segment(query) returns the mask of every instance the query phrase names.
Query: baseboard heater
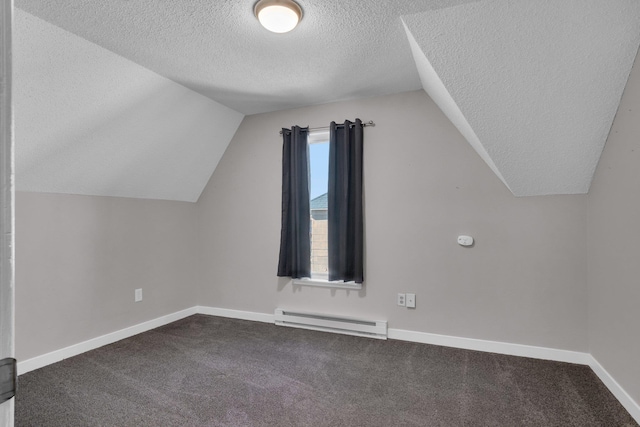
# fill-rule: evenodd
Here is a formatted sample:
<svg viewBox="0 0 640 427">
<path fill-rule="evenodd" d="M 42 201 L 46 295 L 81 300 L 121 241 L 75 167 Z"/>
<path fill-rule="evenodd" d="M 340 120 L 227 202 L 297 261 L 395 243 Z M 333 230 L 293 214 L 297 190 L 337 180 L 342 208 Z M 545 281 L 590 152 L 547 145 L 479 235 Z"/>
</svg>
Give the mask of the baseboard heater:
<svg viewBox="0 0 640 427">
<path fill-rule="evenodd" d="M 314 330 L 366 337 L 381 339 L 387 339 L 387 321 L 375 321 L 328 315 L 301 312 L 279 309 L 275 309 L 275 324 L 281 326 L 286 326 Z"/>
</svg>

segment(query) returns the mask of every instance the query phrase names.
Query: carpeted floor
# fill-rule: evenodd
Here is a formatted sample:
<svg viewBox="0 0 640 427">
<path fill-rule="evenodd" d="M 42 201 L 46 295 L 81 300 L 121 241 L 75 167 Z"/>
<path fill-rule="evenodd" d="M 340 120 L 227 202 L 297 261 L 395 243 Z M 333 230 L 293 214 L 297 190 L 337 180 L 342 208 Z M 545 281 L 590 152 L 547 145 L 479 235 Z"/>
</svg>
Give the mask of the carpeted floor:
<svg viewBox="0 0 640 427">
<path fill-rule="evenodd" d="M 638 426 L 589 367 L 391 340 L 384 341 L 288 328 L 265 324 L 201 315 L 196 315 L 20 376 L 16 401 L 16 426 L 391 426 Z"/>
</svg>

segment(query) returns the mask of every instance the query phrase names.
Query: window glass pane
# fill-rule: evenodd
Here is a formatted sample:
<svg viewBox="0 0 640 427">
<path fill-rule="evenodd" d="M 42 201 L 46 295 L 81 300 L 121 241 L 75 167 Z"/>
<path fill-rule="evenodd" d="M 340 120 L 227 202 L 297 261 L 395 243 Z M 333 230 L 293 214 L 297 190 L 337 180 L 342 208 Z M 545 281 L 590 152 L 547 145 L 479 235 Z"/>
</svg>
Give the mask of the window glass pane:
<svg viewBox="0 0 640 427">
<path fill-rule="evenodd" d="M 329 142 L 325 140 L 320 142 L 310 142 L 309 147 L 310 181 L 311 237 L 311 266 L 312 278 L 323 279 L 327 279 L 328 275 L 328 243 L 327 210 L 328 171 L 329 151 Z M 309 141 L 313 141 L 312 137 Z"/>
<path fill-rule="evenodd" d="M 319 196 L 327 193 L 328 183 L 328 171 L 329 149 L 329 143 L 328 141 L 321 143 L 314 143 L 309 145 L 310 169 L 310 196 L 312 200 Z"/>
</svg>

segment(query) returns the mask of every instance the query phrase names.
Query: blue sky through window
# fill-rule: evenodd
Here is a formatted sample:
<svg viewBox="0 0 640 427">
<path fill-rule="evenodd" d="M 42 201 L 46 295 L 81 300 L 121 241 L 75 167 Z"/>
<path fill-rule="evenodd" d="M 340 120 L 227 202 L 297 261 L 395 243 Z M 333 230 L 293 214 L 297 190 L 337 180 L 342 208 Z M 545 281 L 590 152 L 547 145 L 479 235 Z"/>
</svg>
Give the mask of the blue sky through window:
<svg viewBox="0 0 640 427">
<path fill-rule="evenodd" d="M 324 143 L 319 143 L 309 144 L 310 179 L 310 198 L 313 199 L 327 192 L 328 186 L 328 171 L 329 149 L 329 142 Z"/>
</svg>

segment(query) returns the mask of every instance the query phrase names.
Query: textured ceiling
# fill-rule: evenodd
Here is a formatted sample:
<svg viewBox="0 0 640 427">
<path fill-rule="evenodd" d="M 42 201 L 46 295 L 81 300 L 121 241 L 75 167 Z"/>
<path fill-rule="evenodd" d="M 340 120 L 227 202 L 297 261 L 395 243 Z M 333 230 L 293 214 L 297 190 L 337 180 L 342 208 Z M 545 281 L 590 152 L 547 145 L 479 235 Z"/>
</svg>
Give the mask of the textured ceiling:
<svg viewBox="0 0 640 427">
<path fill-rule="evenodd" d="M 15 0 L 18 7 L 43 20 L 134 63 L 147 70 L 190 89 L 244 115 L 424 88 L 491 168 L 515 195 L 567 194 L 587 192 L 640 41 L 640 2 L 635 0 L 404 0 L 377 2 L 358 0 L 299 1 L 305 13 L 301 24 L 289 34 L 272 34 L 262 28 L 251 12 L 256 0 L 113 0 Z M 71 70 L 83 61 L 75 56 L 67 65 Z M 212 125 L 212 134 L 224 125 Z M 155 171 L 162 171 L 162 163 L 155 164 Z M 224 123 L 224 114 L 213 122 Z M 134 158 L 126 166 L 134 168 Z M 40 125 L 39 133 L 48 131 Z M 101 194 L 98 186 L 92 192 Z"/>
<path fill-rule="evenodd" d="M 424 87 L 479 153 L 516 196 L 586 193 L 608 134 L 640 42 L 640 3 L 636 0 L 545 0 L 533 1 L 487 0 L 481 2 L 402 17 L 404 22 Z"/>
<path fill-rule="evenodd" d="M 178 83 L 182 84 L 244 114 L 251 114 L 376 95 L 419 89 L 420 82 L 399 16 L 465 2 L 461 0 L 418 1 L 414 0 L 382 1 L 342 0 L 300 1 L 305 14 L 301 23 L 291 34 L 273 34 L 262 28 L 252 12 L 256 0 L 192 0 L 170 1 L 146 0 L 16 0 L 17 7 L 108 49 Z"/>
</svg>

